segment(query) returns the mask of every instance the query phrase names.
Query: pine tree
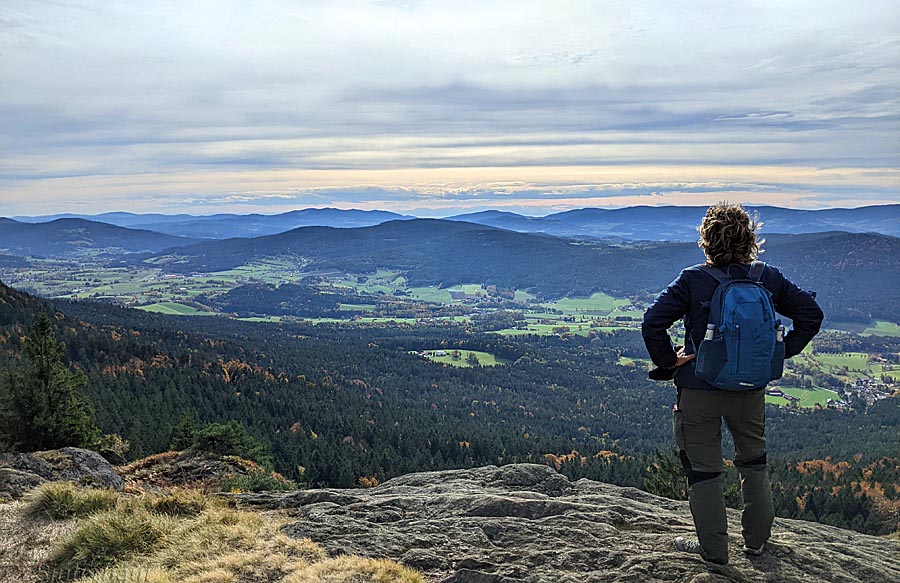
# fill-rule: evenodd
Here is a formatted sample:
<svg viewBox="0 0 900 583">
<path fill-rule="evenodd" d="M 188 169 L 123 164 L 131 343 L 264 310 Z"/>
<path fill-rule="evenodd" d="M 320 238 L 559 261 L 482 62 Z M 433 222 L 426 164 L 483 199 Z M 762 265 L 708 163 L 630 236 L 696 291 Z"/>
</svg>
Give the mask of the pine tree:
<svg viewBox="0 0 900 583">
<path fill-rule="evenodd" d="M 674 448 L 669 454 L 661 453 L 657 449 L 654 453 L 653 460 L 647 468 L 647 475 L 643 482 L 645 490 L 656 495 L 678 500 L 686 500 L 688 496 L 687 485 L 677 452 Z"/>
<path fill-rule="evenodd" d="M 181 421 L 174 427 L 169 445 L 170 449 L 177 450 L 183 450 L 189 448 L 193 443 L 197 431 L 194 416 L 189 412 L 182 415 Z"/>
<path fill-rule="evenodd" d="M 99 436 L 93 405 L 79 389 L 87 383 L 86 375 L 80 370 L 71 370 L 62 363 L 64 344 L 56 341 L 51 321 L 45 314 L 40 319 L 25 345 L 26 366 L 24 370 L 10 368 L 6 372 L 5 381 L 0 388 L 0 448 L 16 451 L 33 451 L 71 446 L 86 447 L 94 445 Z"/>
</svg>

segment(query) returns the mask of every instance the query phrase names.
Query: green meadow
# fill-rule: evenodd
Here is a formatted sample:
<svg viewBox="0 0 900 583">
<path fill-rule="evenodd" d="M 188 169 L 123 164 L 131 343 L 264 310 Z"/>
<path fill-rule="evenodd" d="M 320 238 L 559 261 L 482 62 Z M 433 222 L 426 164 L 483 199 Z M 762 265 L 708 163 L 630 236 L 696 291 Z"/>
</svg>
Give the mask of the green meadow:
<svg viewBox="0 0 900 583">
<path fill-rule="evenodd" d="M 833 391 L 825 389 L 808 389 L 793 387 L 777 387 L 783 392 L 800 399 L 800 406 L 804 408 L 810 408 L 816 405 L 825 406 L 827 399 L 839 400 L 838 394 Z M 777 405 L 789 405 L 789 401 L 781 397 L 766 395 L 766 402 Z"/>
<path fill-rule="evenodd" d="M 136 306 L 136 309 L 144 311 L 170 315 L 193 316 L 208 316 L 217 315 L 214 313 L 201 311 L 189 306 L 173 302 L 161 302 L 159 303 L 141 306 Z"/>
<path fill-rule="evenodd" d="M 510 362 L 499 358 L 488 352 L 469 350 L 453 350 L 431 349 L 425 351 L 428 359 L 434 362 L 459 367 L 471 367 L 474 365 L 469 362 L 470 355 L 474 355 L 480 366 L 493 366 Z M 440 351 L 447 353 L 438 357 L 436 353 Z"/>
<path fill-rule="evenodd" d="M 610 315 L 615 310 L 630 305 L 630 300 L 615 298 L 607 294 L 598 292 L 587 298 L 563 298 L 553 302 L 541 303 L 542 306 L 559 310 L 566 314 Z"/>
</svg>

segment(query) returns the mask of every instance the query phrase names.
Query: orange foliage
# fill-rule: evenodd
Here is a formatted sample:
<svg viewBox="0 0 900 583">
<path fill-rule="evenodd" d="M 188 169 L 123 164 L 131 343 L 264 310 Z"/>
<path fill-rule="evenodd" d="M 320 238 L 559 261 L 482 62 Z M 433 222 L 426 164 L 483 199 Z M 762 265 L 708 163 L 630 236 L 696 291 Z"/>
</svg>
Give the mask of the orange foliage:
<svg viewBox="0 0 900 583">
<path fill-rule="evenodd" d="M 547 464 L 552 465 L 558 470 L 560 470 L 563 463 L 577 461 L 581 465 L 585 464 L 587 460 L 586 456 L 581 455 L 578 451 L 573 449 L 570 453 L 566 454 L 557 455 L 550 453 L 545 454 L 545 460 Z"/>
<path fill-rule="evenodd" d="M 379 481 L 376 476 L 361 476 L 358 481 L 360 485 L 364 488 L 372 488 L 378 485 Z"/>
<path fill-rule="evenodd" d="M 801 474 L 805 474 L 813 472 L 821 472 L 823 476 L 829 473 L 836 477 L 838 477 L 851 466 L 848 462 L 844 462 L 832 463 L 830 457 L 827 457 L 823 460 L 811 460 L 798 462 L 797 469 Z"/>
<path fill-rule="evenodd" d="M 603 450 L 592 456 L 596 459 L 602 458 L 609 462 L 610 462 L 614 459 L 624 459 L 623 456 L 611 451 Z"/>
</svg>

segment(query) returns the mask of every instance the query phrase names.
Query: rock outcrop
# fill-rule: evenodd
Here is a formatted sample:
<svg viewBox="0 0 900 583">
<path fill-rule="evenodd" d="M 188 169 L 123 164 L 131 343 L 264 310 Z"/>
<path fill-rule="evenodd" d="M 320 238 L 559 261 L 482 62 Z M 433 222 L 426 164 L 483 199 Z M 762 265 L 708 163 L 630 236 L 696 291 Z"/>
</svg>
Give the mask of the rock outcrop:
<svg viewBox="0 0 900 583">
<path fill-rule="evenodd" d="M 120 490 L 124 489 L 124 482 L 112 465 L 96 452 L 79 448 L 68 447 L 60 449 L 28 453 L 10 453 L 0 454 L 0 499 L 17 499 L 36 486 L 47 481 L 70 481 L 80 485 Z"/>
<path fill-rule="evenodd" d="M 171 451 L 153 455 L 117 468 L 120 475 L 124 478 L 130 489 L 145 491 L 172 488 L 185 488 L 215 491 L 222 488 L 224 483 L 230 478 L 238 476 L 247 476 L 253 473 L 266 471 L 255 462 L 234 456 L 222 456 L 210 453 L 188 449 L 183 451 Z"/>
<path fill-rule="evenodd" d="M 486 583 L 703 582 L 842 582 L 893 583 L 900 581 L 900 542 L 802 521 L 776 519 L 773 537 L 760 558 L 743 555 L 738 511 L 729 511 L 731 563 L 727 566 L 705 564 L 698 556 L 673 552 L 672 541 L 676 535 L 692 535 L 693 527 L 687 503 L 660 498 L 636 489 L 619 487 L 583 479 L 573 483 L 544 465 L 519 464 L 506 466 L 410 474 L 369 489 L 325 489 L 280 493 L 240 494 L 235 496 L 241 505 L 267 509 L 286 509 L 295 519 L 282 529 L 291 537 L 312 539 L 332 554 L 348 553 L 394 559 L 423 571 L 433 583 Z"/>
</svg>

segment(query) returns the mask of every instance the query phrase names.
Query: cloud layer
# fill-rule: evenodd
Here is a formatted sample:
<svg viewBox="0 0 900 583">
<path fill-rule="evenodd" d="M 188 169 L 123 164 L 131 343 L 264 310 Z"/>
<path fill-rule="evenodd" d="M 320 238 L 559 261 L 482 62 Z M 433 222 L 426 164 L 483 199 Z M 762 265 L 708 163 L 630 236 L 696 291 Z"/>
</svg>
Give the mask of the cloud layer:
<svg viewBox="0 0 900 583">
<path fill-rule="evenodd" d="M 215 212 L 221 210 L 277 210 L 326 205 L 446 214 L 458 209 L 502 207 L 536 214 L 576 206 L 705 203 L 723 198 L 806 207 L 846 206 L 898 200 L 900 154 L 900 8 L 895 2 L 725 2 L 533 1 L 377 1 L 371 0 L 113 3 L 10 1 L 0 6 L 0 214 L 134 210 Z"/>
</svg>

